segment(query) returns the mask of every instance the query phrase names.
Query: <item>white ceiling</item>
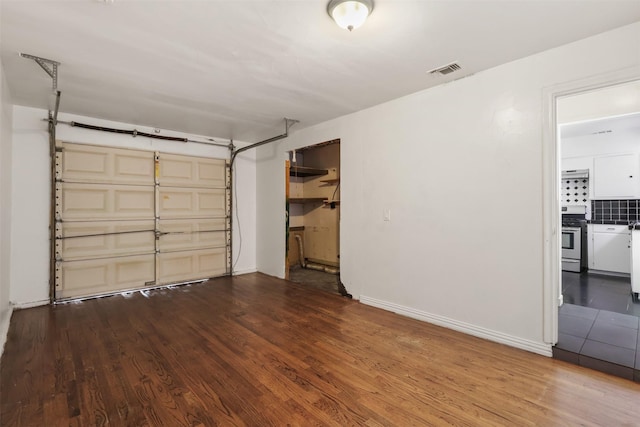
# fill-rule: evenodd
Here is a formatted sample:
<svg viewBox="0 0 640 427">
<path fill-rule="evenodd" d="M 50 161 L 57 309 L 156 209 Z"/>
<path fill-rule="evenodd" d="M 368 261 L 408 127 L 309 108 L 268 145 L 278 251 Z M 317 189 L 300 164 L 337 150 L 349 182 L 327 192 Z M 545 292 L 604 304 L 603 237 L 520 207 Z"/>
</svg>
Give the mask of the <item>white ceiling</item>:
<svg viewBox="0 0 640 427">
<path fill-rule="evenodd" d="M 502 64 L 506 62 L 640 20 L 640 1 L 570 1 L 515 0 L 425 1 L 375 0 L 375 9 L 363 27 L 350 33 L 337 27 L 326 13 L 326 1 L 304 0 L 153 1 L 117 0 L 110 4 L 95 0 L 1 0 L 0 51 L 13 100 L 16 104 L 47 108 L 50 104 L 51 79 L 32 61 L 18 57 L 23 52 L 59 61 L 59 88 L 62 92 L 60 111 L 136 124 L 253 142 L 282 132 L 284 116 L 300 120 L 299 129 Z M 456 60 L 463 69 L 446 77 L 428 75 L 426 71 Z"/>
</svg>

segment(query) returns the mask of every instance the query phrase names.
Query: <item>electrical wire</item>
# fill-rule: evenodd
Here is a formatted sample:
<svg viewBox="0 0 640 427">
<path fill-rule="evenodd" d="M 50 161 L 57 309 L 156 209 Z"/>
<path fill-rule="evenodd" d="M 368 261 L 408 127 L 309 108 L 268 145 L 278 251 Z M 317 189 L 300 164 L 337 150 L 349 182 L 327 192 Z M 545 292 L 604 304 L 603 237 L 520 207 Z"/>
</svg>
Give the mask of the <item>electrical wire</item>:
<svg viewBox="0 0 640 427">
<path fill-rule="evenodd" d="M 334 201 L 335 199 L 336 194 L 340 186 L 340 182 L 338 182 L 335 189 L 331 199 L 331 201 Z"/>
</svg>

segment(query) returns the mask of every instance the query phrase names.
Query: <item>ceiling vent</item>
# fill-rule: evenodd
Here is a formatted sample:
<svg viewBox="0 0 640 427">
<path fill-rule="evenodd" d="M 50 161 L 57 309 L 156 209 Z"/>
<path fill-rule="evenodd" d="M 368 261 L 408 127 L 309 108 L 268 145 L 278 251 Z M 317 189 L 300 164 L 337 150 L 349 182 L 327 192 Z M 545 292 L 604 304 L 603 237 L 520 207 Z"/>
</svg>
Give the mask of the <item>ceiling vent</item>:
<svg viewBox="0 0 640 427">
<path fill-rule="evenodd" d="M 461 66 L 454 62 L 445 66 L 434 69 L 433 69 L 427 72 L 430 74 L 436 74 L 447 75 L 461 69 Z"/>
</svg>

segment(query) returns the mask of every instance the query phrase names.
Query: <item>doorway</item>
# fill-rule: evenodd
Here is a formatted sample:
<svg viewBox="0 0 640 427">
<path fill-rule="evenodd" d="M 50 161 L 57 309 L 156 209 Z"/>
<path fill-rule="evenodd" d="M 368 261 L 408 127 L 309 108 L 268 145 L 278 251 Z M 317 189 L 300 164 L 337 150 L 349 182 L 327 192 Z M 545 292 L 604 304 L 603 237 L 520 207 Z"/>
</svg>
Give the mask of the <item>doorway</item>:
<svg viewBox="0 0 640 427">
<path fill-rule="evenodd" d="M 640 305 L 636 300 L 632 283 L 632 232 L 628 226 L 640 221 L 640 143 L 640 81 L 636 80 L 559 97 L 556 103 L 556 129 L 560 175 L 557 181 L 562 229 L 560 289 L 562 303 L 558 311 L 558 341 L 553 350 L 554 357 L 630 379 L 640 380 Z"/>
<path fill-rule="evenodd" d="M 285 275 L 288 280 L 330 293 L 345 295 L 346 291 L 340 281 L 340 140 L 333 140 L 290 151 L 285 167 L 287 206 L 287 239 L 285 263 Z"/>
</svg>

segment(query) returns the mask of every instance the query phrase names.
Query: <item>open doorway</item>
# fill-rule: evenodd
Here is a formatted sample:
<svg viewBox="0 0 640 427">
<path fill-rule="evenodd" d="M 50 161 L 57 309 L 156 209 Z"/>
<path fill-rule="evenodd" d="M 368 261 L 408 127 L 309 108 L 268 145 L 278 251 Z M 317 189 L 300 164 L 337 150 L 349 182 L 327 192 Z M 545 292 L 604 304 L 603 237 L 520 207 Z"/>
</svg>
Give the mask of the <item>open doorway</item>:
<svg viewBox="0 0 640 427">
<path fill-rule="evenodd" d="M 639 272 L 634 271 L 634 259 L 640 260 L 640 253 L 633 251 L 634 226 L 640 222 L 640 80 L 560 97 L 557 101 L 557 129 L 561 175 L 559 180 L 562 227 L 561 274 L 560 287 L 563 303 L 558 312 L 558 342 L 554 349 L 554 357 L 630 379 L 640 380 L 640 304 L 637 300 Z M 640 250 L 640 232 L 635 239 Z"/>
<path fill-rule="evenodd" d="M 285 271 L 287 279 L 311 287 L 332 293 L 347 295 L 340 278 L 340 140 L 333 140 L 291 151 L 286 166 L 285 174 L 287 202 L 287 253 L 285 259 Z"/>
</svg>

